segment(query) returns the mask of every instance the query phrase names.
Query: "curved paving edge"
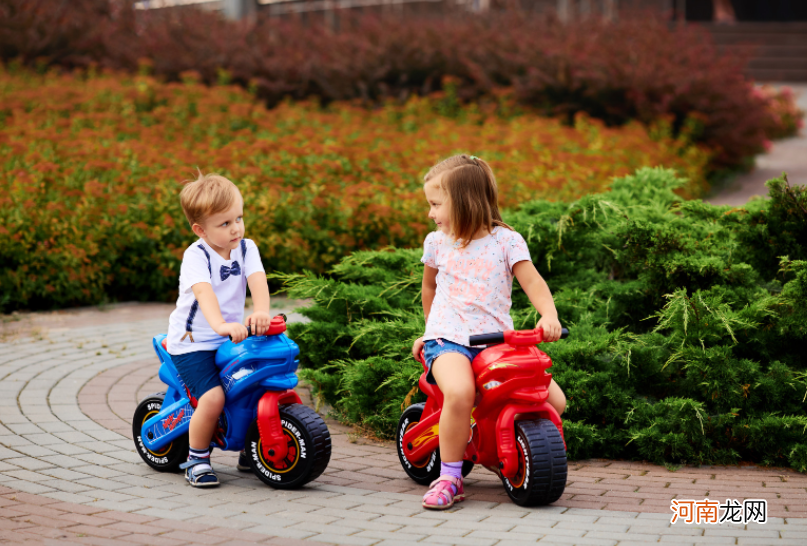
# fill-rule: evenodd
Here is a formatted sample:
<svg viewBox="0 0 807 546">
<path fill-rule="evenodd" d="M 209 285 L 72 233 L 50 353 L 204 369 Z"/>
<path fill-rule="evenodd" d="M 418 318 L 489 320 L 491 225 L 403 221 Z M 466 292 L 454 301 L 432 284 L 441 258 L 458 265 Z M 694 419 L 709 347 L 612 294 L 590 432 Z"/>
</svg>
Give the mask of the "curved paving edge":
<svg viewBox="0 0 807 546">
<path fill-rule="evenodd" d="M 353 444 L 347 433 L 336 431 L 332 463 L 324 477 L 298 492 L 282 492 L 267 488 L 253 476 L 234 471 L 234 456 L 217 453 L 215 460 L 224 484 L 218 490 L 200 491 L 188 487 L 180 475 L 154 473 L 140 461 L 124 428 L 127 398 L 133 403 L 150 384 L 157 365 L 150 348 L 151 336 L 165 327 L 164 319 L 113 324 L 92 328 L 52 331 L 38 340 L 22 340 L 0 344 L 0 494 L 0 541 L 18 543 L 21 536 L 44 541 L 55 533 L 74 533 L 76 537 L 53 537 L 59 543 L 137 543 L 160 544 L 254 542 L 283 544 L 277 536 L 329 543 L 383 545 L 421 543 L 500 545 L 527 543 L 552 544 L 639 544 L 674 539 L 677 543 L 804 544 L 807 540 L 807 520 L 791 517 L 772 518 L 767 525 L 731 526 L 670 526 L 667 495 L 665 513 L 618 512 L 556 506 L 530 510 L 483 496 L 503 494 L 494 476 L 475 471 L 468 483 L 475 497 L 449 512 L 424 512 L 420 506 L 421 489 L 403 478 L 394 451 L 388 446 Z M 674 474 L 690 484 L 689 490 L 675 487 L 676 495 L 699 499 L 709 488 L 698 480 L 717 484 L 733 498 L 745 498 L 752 479 L 761 483 L 775 475 L 779 481 L 770 502 L 780 499 L 784 515 L 795 515 L 796 503 L 787 499 L 807 498 L 807 480 L 795 473 L 779 479 L 784 471 L 727 469 L 690 469 L 673 473 L 646 464 L 595 462 L 579 464 L 572 473 L 568 503 L 587 492 L 601 503 L 607 492 L 622 492 L 622 498 L 633 499 L 642 487 L 634 485 L 641 478 L 667 484 Z M 623 489 L 613 487 L 608 480 L 622 480 Z M 122 533 L 128 523 L 127 533 L 113 537 L 94 533 Z M 106 395 L 99 397 L 96 387 L 106 388 Z"/>
</svg>

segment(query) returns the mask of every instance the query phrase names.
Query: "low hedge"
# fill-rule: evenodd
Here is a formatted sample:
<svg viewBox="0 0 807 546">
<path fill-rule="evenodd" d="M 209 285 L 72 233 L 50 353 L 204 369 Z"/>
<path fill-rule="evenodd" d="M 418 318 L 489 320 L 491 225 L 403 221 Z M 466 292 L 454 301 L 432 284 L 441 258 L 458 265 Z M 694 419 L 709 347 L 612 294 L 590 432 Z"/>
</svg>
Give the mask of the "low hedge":
<svg viewBox="0 0 807 546">
<path fill-rule="evenodd" d="M 694 196 L 702 191 L 707 154 L 683 139 L 670 139 L 660 127 L 653 135 L 637 124 L 615 129 L 579 115 L 574 129 L 536 115 L 515 112 L 509 99 L 464 108 L 451 93 L 440 98 L 412 98 L 403 105 L 391 104 L 373 111 L 347 104 L 283 104 L 269 111 L 244 89 L 232 86 L 207 87 L 196 82 L 194 74 L 184 74 L 185 83 L 164 84 L 146 76 L 37 73 L 21 70 L 0 71 L 0 310 L 51 308 L 121 299 L 161 300 L 174 298 L 181 253 L 194 238 L 181 211 L 178 196 L 182 181 L 196 176 L 195 169 L 220 172 L 238 183 L 246 202 L 248 236 L 257 242 L 268 270 L 298 272 L 305 268 L 322 272 L 353 250 L 417 245 L 428 229 L 422 206 L 421 176 L 431 164 L 460 150 L 469 150 L 492 162 L 504 186 L 504 204 L 512 206 L 536 196 L 570 199 L 606 186 L 610 178 L 649 164 L 674 166 L 693 180 L 685 192 Z"/>
<path fill-rule="evenodd" d="M 573 332 L 568 340 L 540 346 L 553 358 L 552 374 L 569 398 L 564 424 L 570 457 L 577 459 L 592 457 L 642 459 L 662 463 L 724 464 L 749 461 L 807 471 L 807 361 L 803 358 L 807 336 L 807 191 L 781 179 L 769 181 L 770 201 L 756 200 L 743 209 L 682 200 L 672 191 L 683 182 L 667 169 L 643 169 L 613 182 L 611 190 L 569 203 L 532 201 L 504 215 L 506 221 L 526 237 L 535 264 L 552 288 L 561 320 Z M 314 306 L 301 310 L 312 322 L 290 325 L 290 335 L 301 345 L 302 374 L 346 422 L 355 423 L 390 437 L 404 405 L 423 398 L 414 387 L 422 370 L 410 355 L 411 343 L 425 330 L 419 294 L 422 275 L 421 249 L 353 253 L 334 268 L 329 278 L 311 274 L 281 275 L 292 297 L 313 298 Z M 512 314 L 517 328 L 532 328 L 538 320 L 523 291 L 515 289 Z"/>
<path fill-rule="evenodd" d="M 298 99 L 317 97 L 325 101 L 357 99 L 370 103 L 440 90 L 448 77 L 455 82 L 460 99 L 471 100 L 493 95 L 502 87 L 512 87 L 520 102 L 572 123 L 578 111 L 617 126 L 636 119 L 649 126 L 665 119 L 675 135 L 684 134 L 712 150 L 711 171 L 742 167 L 766 146 L 766 139 L 794 130 L 786 121 L 771 113 L 776 106 L 769 97 L 756 93 L 741 72 L 747 59 L 729 51 L 719 53 L 706 30 L 691 26 L 675 26 L 649 16 L 605 22 L 593 17 L 568 26 L 534 13 L 508 12 L 476 16 L 459 12 L 431 18 L 415 17 L 380 19 L 342 14 L 339 33 L 296 19 L 281 21 L 260 16 L 253 25 L 226 21 L 217 14 L 196 9 L 131 11 L 132 2 L 40 0 L 0 0 L 0 60 L 19 60 L 43 68 L 52 63 L 69 67 L 97 65 L 136 72 L 142 59 L 151 59 L 156 76 L 177 82 L 185 71 L 196 70 L 208 85 L 228 79 L 250 88 L 272 107 L 287 97 Z"/>
</svg>

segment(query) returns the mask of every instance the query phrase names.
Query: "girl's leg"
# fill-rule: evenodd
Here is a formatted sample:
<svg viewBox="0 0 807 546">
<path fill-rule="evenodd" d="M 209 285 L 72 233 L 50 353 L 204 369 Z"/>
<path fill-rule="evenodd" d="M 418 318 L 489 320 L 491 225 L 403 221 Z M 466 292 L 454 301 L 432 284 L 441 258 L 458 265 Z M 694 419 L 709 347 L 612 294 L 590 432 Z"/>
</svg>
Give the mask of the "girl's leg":
<svg viewBox="0 0 807 546">
<path fill-rule="evenodd" d="M 445 353 L 434 360 L 432 367 L 432 373 L 444 396 L 443 404 L 439 425 L 439 439 L 441 458 L 440 478 L 433 483 L 423 499 L 422 504 L 425 508 L 440 510 L 450 508 L 454 503 L 464 499 L 464 491 L 462 483 L 462 457 L 468 442 L 470 430 L 470 417 L 475 397 L 474 377 L 469 358 L 457 353 Z"/>
<path fill-rule="evenodd" d="M 548 390 L 549 394 L 548 399 L 549 404 L 553 406 L 560 416 L 562 415 L 566 406 L 566 397 L 562 390 L 553 379 L 550 384 Z"/>
<path fill-rule="evenodd" d="M 436 358 L 432 366 L 432 373 L 444 396 L 444 401 L 439 423 L 439 442 L 442 461 L 448 463 L 461 462 L 468 442 L 470 431 L 470 418 L 475 396 L 475 385 L 473 371 L 469 359 L 463 355 L 456 353 L 446 353 Z"/>
</svg>

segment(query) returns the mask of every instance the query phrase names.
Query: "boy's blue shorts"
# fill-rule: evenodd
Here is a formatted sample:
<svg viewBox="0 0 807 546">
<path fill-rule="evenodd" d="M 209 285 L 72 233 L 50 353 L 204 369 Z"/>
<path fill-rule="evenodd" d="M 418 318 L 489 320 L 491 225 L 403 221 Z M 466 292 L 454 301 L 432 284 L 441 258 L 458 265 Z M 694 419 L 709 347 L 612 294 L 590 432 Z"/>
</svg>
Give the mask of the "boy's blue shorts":
<svg viewBox="0 0 807 546">
<path fill-rule="evenodd" d="M 172 360 L 183 381 L 188 388 L 192 396 L 198 400 L 208 391 L 216 387 L 221 387 L 219 376 L 219 370 L 215 363 L 215 356 L 217 351 L 213 350 L 207 351 L 199 351 L 178 355 L 171 355 Z"/>
<path fill-rule="evenodd" d="M 430 340 L 425 341 L 424 350 L 424 355 L 428 371 L 426 379 L 429 384 L 437 384 L 432 373 L 432 364 L 436 358 L 446 353 L 457 353 L 466 356 L 472 363 L 476 356 L 487 347 L 468 347 L 449 341 L 440 339 Z"/>
</svg>

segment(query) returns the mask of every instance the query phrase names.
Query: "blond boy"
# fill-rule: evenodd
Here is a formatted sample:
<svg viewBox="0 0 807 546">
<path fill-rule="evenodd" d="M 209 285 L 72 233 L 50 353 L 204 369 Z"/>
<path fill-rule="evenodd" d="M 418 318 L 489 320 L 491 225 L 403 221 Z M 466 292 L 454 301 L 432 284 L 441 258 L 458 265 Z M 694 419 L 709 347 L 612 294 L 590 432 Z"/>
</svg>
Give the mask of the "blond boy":
<svg viewBox="0 0 807 546">
<path fill-rule="evenodd" d="M 215 358 L 216 351 L 229 335 L 236 344 L 248 336 L 246 325 L 250 325 L 253 333 L 261 334 L 268 329 L 270 322 L 270 297 L 265 273 L 257 247 L 250 239 L 244 239 L 243 200 L 238 188 L 226 178 L 213 174 L 203 175 L 185 186 L 180 195 L 181 205 L 194 234 L 200 238 L 185 250 L 181 267 L 177 309 L 170 315 L 167 348 L 177 369 L 191 396 L 197 400 L 197 407 L 190 421 L 188 461 L 180 466 L 186 470 L 186 478 L 193 487 L 214 487 L 220 483 L 210 464 L 210 444 L 225 402 L 225 394 L 219 381 Z M 254 313 L 243 320 L 247 284 L 254 302 Z"/>
</svg>

